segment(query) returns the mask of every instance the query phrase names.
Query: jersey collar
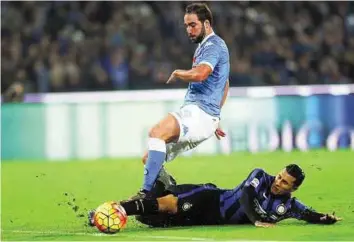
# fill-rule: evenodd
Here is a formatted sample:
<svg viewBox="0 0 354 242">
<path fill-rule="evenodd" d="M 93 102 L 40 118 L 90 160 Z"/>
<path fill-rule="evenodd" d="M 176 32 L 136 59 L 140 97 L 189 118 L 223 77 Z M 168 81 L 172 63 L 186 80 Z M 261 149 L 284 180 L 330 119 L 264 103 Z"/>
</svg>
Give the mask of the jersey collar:
<svg viewBox="0 0 354 242">
<path fill-rule="evenodd" d="M 205 37 L 201 43 L 200 42 L 199 47 L 203 44 L 211 37 L 215 35 L 215 33 L 213 32 L 211 33 Z"/>
</svg>

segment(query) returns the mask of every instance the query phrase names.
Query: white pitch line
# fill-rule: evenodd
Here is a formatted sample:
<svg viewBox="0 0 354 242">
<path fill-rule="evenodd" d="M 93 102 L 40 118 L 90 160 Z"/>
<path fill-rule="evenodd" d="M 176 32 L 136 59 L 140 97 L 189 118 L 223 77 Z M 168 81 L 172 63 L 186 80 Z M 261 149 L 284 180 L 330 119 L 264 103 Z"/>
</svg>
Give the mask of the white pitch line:
<svg viewBox="0 0 354 242">
<path fill-rule="evenodd" d="M 40 231 L 20 230 L 1 230 L 1 232 L 25 234 L 41 234 L 46 235 L 51 234 L 56 235 L 54 234 L 63 235 L 69 235 L 90 236 L 110 236 L 114 237 L 114 235 L 112 235 L 101 233 L 88 233 L 84 232 L 54 231 Z M 143 239 L 143 241 L 150 241 L 145 239 L 164 239 L 172 241 L 215 241 L 217 240 L 206 238 L 190 237 L 168 236 L 151 236 L 147 235 L 145 236 L 139 235 L 125 234 L 123 231 L 122 237 L 139 238 Z M 237 240 L 230 239 L 232 240 L 222 240 L 220 241 L 227 242 L 280 242 L 280 241 L 272 240 L 243 240 L 245 239 L 239 240 L 235 239 Z M 313 241 L 301 241 L 304 242 L 315 242 Z M 290 241 L 282 241 L 283 242 L 292 242 Z M 155 242 L 157 241 L 151 240 L 149 240 Z M 118 235 L 117 238 L 119 237 Z M 338 242 L 340 241 L 335 241 Z"/>
<path fill-rule="evenodd" d="M 67 235 L 91 236 L 96 236 L 94 237 L 101 236 L 112 236 L 112 235 L 101 233 L 88 233 L 84 232 L 54 231 L 40 231 L 20 230 L 2 230 L 2 233 L 7 232 L 7 233 L 32 234 L 41 234 L 46 235 L 50 234 Z M 213 239 L 204 238 L 190 237 L 169 236 L 154 236 L 144 235 L 144 236 L 128 234 L 122 234 L 122 237 L 126 237 L 147 239 L 158 239 L 179 240 L 200 241 L 213 241 Z"/>
</svg>

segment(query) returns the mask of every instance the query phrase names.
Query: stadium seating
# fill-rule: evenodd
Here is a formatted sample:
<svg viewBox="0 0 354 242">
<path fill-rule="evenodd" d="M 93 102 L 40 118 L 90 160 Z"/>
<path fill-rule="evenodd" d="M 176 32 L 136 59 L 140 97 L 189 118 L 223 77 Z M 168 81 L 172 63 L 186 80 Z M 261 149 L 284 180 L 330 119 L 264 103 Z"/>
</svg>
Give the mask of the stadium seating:
<svg viewBox="0 0 354 242">
<path fill-rule="evenodd" d="M 183 24 L 184 7 L 189 2 L 56 2 L 2 2 L 1 76 L 3 93 L 12 83 L 22 83 L 25 92 L 55 92 L 170 88 L 182 87 L 186 84 L 177 83 L 172 85 L 163 84 L 175 68 L 190 68 L 192 56 L 195 46 L 188 42 Z M 210 2 L 210 7 L 214 13 L 215 31 L 225 39 L 229 47 L 231 60 L 230 86 L 292 85 L 354 83 L 354 45 L 353 2 Z"/>
</svg>

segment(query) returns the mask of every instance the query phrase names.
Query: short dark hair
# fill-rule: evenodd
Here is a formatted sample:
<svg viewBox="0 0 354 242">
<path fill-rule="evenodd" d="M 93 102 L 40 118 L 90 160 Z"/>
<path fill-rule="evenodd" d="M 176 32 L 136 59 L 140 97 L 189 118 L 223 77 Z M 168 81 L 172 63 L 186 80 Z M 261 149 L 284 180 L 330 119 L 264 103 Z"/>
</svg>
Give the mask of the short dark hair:
<svg viewBox="0 0 354 242">
<path fill-rule="evenodd" d="M 294 188 L 298 188 L 301 185 L 305 178 L 305 174 L 304 172 L 298 165 L 294 164 L 289 164 L 291 165 L 287 165 L 285 169 L 286 169 L 287 173 L 292 176 L 296 179 L 294 183 Z"/>
<path fill-rule="evenodd" d="M 185 12 L 187 14 L 196 14 L 201 22 L 203 22 L 206 20 L 208 20 L 212 26 L 213 22 L 213 18 L 212 13 L 208 6 L 204 3 L 191 3 L 186 7 Z"/>
</svg>

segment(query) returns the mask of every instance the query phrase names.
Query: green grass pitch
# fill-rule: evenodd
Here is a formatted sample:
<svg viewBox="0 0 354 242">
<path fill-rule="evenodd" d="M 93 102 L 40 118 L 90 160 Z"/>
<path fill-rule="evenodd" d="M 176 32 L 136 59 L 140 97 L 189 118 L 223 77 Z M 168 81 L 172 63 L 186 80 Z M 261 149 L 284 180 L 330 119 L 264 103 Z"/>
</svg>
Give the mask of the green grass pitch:
<svg viewBox="0 0 354 242">
<path fill-rule="evenodd" d="M 1 171 L 1 239 L 21 241 L 56 240 L 61 241 L 86 240 L 123 240 L 160 241 L 201 240 L 260 240 L 291 241 L 295 240 L 328 241 L 354 240 L 354 151 L 329 152 L 325 151 L 312 151 L 303 153 L 297 152 L 287 153 L 281 152 L 257 154 L 238 153 L 227 156 L 203 157 L 180 157 L 165 166 L 173 174 L 179 183 L 195 183 L 212 182 L 221 187 L 232 188 L 244 179 L 253 168 L 260 167 L 271 173 L 275 173 L 289 163 L 295 162 L 303 167 L 307 175 L 304 184 L 294 195 L 306 204 L 311 206 L 322 212 L 335 212 L 344 220 L 332 226 L 320 225 L 311 225 L 295 220 L 283 221 L 273 228 L 259 228 L 249 225 L 189 227 L 158 229 L 151 229 L 130 218 L 125 230 L 113 235 L 103 235 L 94 228 L 86 227 L 86 210 L 93 208 L 106 201 L 124 199 L 136 192 L 142 183 L 143 175 L 143 167 L 139 159 L 129 159 L 59 162 L 30 162 L 12 161 L 2 162 Z"/>
</svg>

